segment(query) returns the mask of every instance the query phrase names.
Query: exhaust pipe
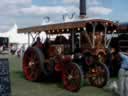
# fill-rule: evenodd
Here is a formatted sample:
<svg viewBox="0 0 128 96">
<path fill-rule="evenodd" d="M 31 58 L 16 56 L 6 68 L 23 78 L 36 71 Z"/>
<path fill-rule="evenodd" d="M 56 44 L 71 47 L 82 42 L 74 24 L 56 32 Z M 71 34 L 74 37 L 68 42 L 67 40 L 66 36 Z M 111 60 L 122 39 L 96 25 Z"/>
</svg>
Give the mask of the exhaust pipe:
<svg viewBox="0 0 128 96">
<path fill-rule="evenodd" d="M 80 18 L 82 19 L 86 17 L 86 0 L 80 0 Z"/>
</svg>

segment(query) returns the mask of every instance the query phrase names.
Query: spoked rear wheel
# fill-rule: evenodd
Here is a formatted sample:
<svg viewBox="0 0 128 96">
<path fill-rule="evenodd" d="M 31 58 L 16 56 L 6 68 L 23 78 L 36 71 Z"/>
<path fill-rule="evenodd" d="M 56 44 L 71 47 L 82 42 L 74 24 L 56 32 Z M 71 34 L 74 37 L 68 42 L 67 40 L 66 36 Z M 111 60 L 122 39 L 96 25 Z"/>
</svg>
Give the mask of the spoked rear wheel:
<svg viewBox="0 0 128 96">
<path fill-rule="evenodd" d="M 41 72 L 40 63 L 41 65 L 44 61 L 44 57 L 40 57 L 39 53 L 41 52 L 39 48 L 35 47 L 31 47 L 29 48 L 28 48 L 24 55 L 23 60 L 23 71 L 25 76 L 27 80 L 34 81 L 40 81 L 42 77 L 41 74 L 42 76 L 42 70 Z"/>
<path fill-rule="evenodd" d="M 74 63 L 72 63 L 68 64 L 68 65 L 66 68 L 65 66 L 62 72 L 62 78 L 65 89 L 66 89 L 73 92 L 79 91 L 82 84 L 83 78 L 83 74 L 80 67 L 79 68 L 78 64 Z"/>
<path fill-rule="evenodd" d="M 91 69 L 90 67 L 89 74 L 89 82 L 90 82 L 92 86 L 97 86 L 95 87 L 101 88 L 105 86 L 106 85 L 109 78 L 109 73 L 108 69 L 105 64 L 96 63 L 98 64 L 94 65 Z"/>
</svg>

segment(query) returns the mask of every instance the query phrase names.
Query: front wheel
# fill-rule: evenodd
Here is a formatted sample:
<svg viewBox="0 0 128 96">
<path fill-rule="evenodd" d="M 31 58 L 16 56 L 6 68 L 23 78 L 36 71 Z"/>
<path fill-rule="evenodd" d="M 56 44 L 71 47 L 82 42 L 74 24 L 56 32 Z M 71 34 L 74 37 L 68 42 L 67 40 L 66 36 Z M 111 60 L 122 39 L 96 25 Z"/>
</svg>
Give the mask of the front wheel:
<svg viewBox="0 0 128 96">
<path fill-rule="evenodd" d="M 78 65 L 78 64 L 70 62 L 72 63 L 68 64 L 67 68 L 65 64 L 62 72 L 62 78 L 65 89 L 66 89 L 73 92 L 79 91 L 82 84 L 83 78 L 83 74 L 81 69 Z"/>
<path fill-rule="evenodd" d="M 96 87 L 100 88 L 104 87 L 107 83 L 108 80 L 110 76 L 109 75 L 109 71 L 106 65 L 104 64 L 98 63 L 96 64 L 89 69 L 89 76 L 88 74 L 89 78 L 89 81 L 92 86 L 96 86 Z"/>
</svg>

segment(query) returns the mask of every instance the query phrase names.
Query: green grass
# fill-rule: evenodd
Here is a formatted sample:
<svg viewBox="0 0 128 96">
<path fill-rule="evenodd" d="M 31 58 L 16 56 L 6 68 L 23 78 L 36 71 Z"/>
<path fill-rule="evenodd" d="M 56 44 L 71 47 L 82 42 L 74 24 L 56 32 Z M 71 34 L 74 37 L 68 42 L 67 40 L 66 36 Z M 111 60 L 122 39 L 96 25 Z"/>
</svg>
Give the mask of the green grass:
<svg viewBox="0 0 128 96">
<path fill-rule="evenodd" d="M 10 63 L 11 83 L 11 92 L 12 96 L 113 96 L 113 95 L 110 91 L 106 91 L 103 89 L 101 89 L 93 87 L 87 86 L 83 86 L 79 92 L 75 93 L 70 92 L 65 90 L 64 88 L 60 87 L 61 83 L 47 83 L 43 82 L 41 83 L 37 83 L 25 80 L 25 79 L 22 72 L 22 60 L 18 58 L 15 56 L 8 55 L 10 56 L 8 56 L 9 58 Z"/>
</svg>

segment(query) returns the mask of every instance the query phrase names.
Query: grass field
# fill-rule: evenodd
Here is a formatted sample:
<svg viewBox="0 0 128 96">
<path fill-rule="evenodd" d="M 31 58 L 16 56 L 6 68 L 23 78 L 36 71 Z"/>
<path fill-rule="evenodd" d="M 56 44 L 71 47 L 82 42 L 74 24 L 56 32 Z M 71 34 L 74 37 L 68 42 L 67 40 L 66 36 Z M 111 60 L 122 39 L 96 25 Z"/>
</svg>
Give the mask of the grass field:
<svg viewBox="0 0 128 96">
<path fill-rule="evenodd" d="M 11 92 L 12 96 L 113 96 L 113 93 L 109 91 L 105 91 L 104 89 L 101 89 L 89 86 L 83 86 L 79 92 L 75 93 L 70 92 L 65 90 L 64 88 L 60 87 L 61 83 L 46 83 L 44 82 L 40 83 L 36 83 L 29 81 L 25 80 L 25 79 L 22 72 L 22 60 L 18 58 L 15 56 L 13 56 L 9 55 L 8 57 L 10 62 L 10 66 L 11 80 Z"/>
</svg>

